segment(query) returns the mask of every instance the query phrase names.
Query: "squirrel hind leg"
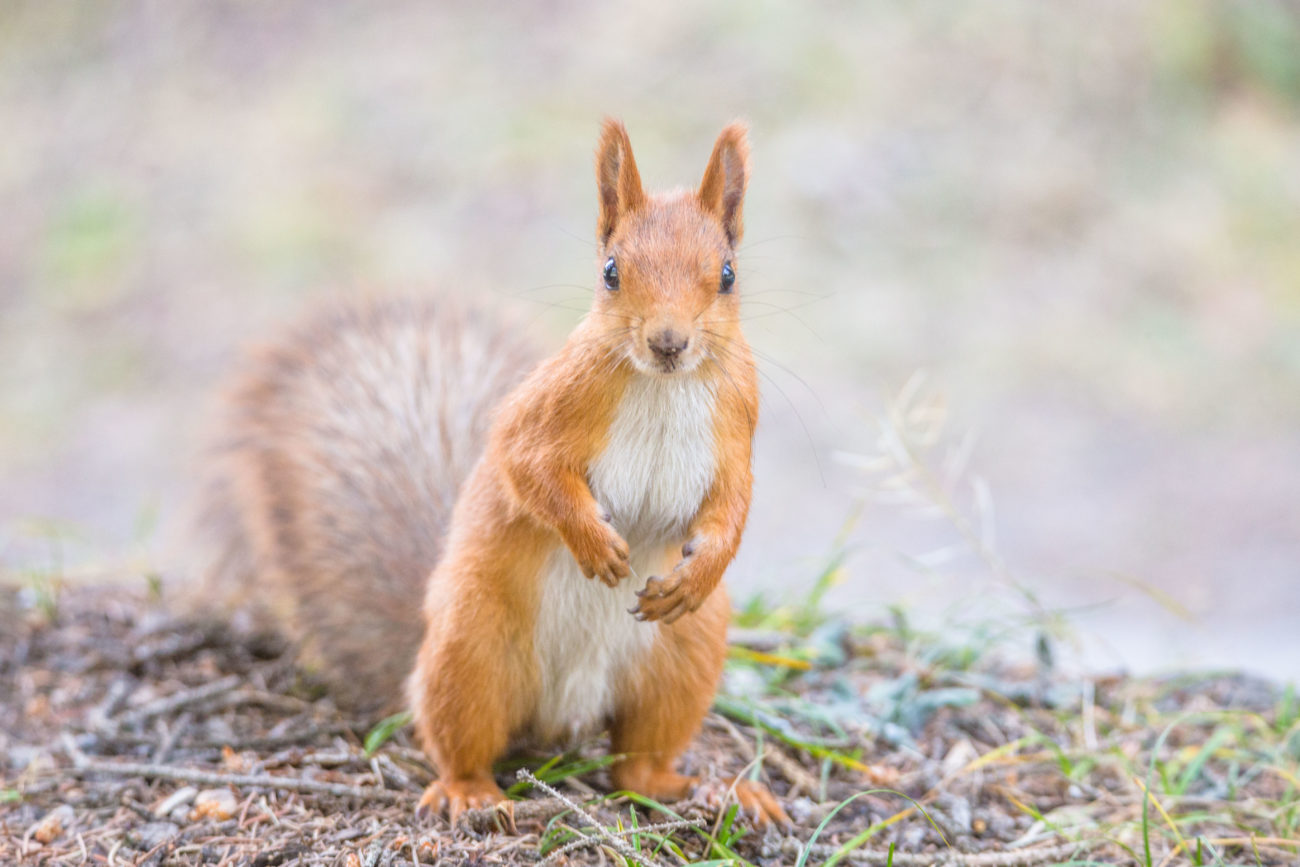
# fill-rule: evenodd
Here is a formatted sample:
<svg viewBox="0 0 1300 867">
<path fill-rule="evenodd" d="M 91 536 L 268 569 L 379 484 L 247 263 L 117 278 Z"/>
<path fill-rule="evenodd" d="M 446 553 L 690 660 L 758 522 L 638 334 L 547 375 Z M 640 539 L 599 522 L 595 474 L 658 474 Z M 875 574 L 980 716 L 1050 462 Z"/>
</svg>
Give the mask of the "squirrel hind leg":
<svg viewBox="0 0 1300 867">
<path fill-rule="evenodd" d="M 612 752 L 624 756 L 611 770 L 615 785 L 657 798 L 677 798 L 685 795 L 692 781 L 672 771 L 678 757 L 686 750 L 710 707 L 725 656 L 726 613 L 711 598 L 699 611 L 669 625 L 661 625 L 654 645 L 617 694 L 610 731 Z"/>
<path fill-rule="evenodd" d="M 772 793 L 760 783 L 746 780 L 706 782 L 674 771 L 674 766 L 693 738 L 710 706 L 726 653 L 726 629 L 730 608 L 725 592 L 718 588 L 698 611 L 660 629 L 659 639 L 642 666 L 619 697 L 611 730 L 611 751 L 624 757 L 610 769 L 614 786 L 664 801 L 678 800 L 698 791 L 713 808 L 722 809 L 729 793 L 733 793 L 745 814 L 759 827 L 772 823 L 789 825 L 789 818 Z"/>
<path fill-rule="evenodd" d="M 621 790 L 633 791 L 656 800 L 670 802 L 694 795 L 718 813 L 722 812 L 732 799 L 739 804 L 741 811 L 756 827 L 763 828 L 772 823 L 787 828 L 792 826 L 790 818 L 772 792 L 763 783 L 741 778 L 706 780 L 700 777 L 679 774 L 672 768 L 673 760 L 652 756 L 641 755 L 624 758 L 612 768 L 612 776 L 615 787 Z"/>
</svg>

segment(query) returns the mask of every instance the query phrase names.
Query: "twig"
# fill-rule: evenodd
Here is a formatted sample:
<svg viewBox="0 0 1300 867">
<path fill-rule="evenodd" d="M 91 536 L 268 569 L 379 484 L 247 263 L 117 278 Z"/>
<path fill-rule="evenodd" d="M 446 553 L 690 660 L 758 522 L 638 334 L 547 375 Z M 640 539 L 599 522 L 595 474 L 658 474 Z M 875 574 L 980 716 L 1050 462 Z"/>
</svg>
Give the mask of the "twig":
<svg viewBox="0 0 1300 867">
<path fill-rule="evenodd" d="M 571 809 L 564 802 L 555 798 L 546 798 L 513 802 L 511 817 L 516 823 L 520 821 L 545 823 L 554 817 Z M 460 815 L 460 823 L 471 830 L 481 833 L 496 829 L 498 821 L 503 814 L 496 806 L 484 808 L 467 810 Z"/>
<path fill-rule="evenodd" d="M 128 677 L 118 677 L 109 684 L 106 694 L 101 704 L 90 712 L 89 721 L 94 730 L 109 731 L 115 726 L 111 719 L 121 708 L 129 696 L 135 681 Z"/>
<path fill-rule="evenodd" d="M 801 790 L 811 796 L 816 797 L 820 788 L 818 779 L 792 759 L 773 742 L 765 743 L 764 762 L 772 765 L 793 785 L 786 797 L 792 799 L 798 795 Z M 751 762 L 756 755 L 756 748 L 734 722 L 719 714 L 711 714 L 708 718 L 709 723 L 726 732 L 742 751 L 742 757 Z"/>
<path fill-rule="evenodd" d="M 238 675 L 230 675 L 224 678 L 196 687 L 180 691 L 144 704 L 121 716 L 115 723 L 119 727 L 141 724 L 159 716 L 199 703 L 237 688 L 243 679 Z"/>
<path fill-rule="evenodd" d="M 156 764 L 166 763 L 176 745 L 179 738 L 190 726 L 193 720 L 191 713 L 185 712 L 180 715 L 172 726 L 165 730 L 163 737 L 152 757 L 152 762 Z"/>
<path fill-rule="evenodd" d="M 363 867 L 376 867 L 385 847 L 384 841 L 376 840 L 369 848 L 363 861 Z"/>
<path fill-rule="evenodd" d="M 221 697 L 211 703 L 210 710 L 218 710 L 246 705 L 252 705 L 289 714 L 305 713 L 314 710 L 312 703 L 295 697 L 251 689 L 244 689 Z"/>
<path fill-rule="evenodd" d="M 563 802 L 574 811 L 577 817 L 585 820 L 588 825 L 597 832 L 593 835 L 587 835 L 576 828 L 572 829 L 581 839 L 577 841 L 591 846 L 608 845 L 621 855 L 645 867 L 657 867 L 656 862 L 647 858 L 633 849 L 624 841 L 606 830 L 579 805 L 553 787 L 537 778 L 532 772 L 525 768 L 518 771 L 517 776 L 521 781 L 525 781 Z"/>
<path fill-rule="evenodd" d="M 364 787 L 261 774 L 226 774 L 194 769 L 142 763 L 108 762 L 87 757 L 73 746 L 68 750 L 74 761 L 74 769 L 79 775 L 96 774 L 131 777 L 149 777 L 157 779 L 167 779 L 213 786 L 257 787 L 313 794 L 320 794 L 376 802 L 398 804 L 412 802 L 411 794 L 375 787 Z"/>
<path fill-rule="evenodd" d="M 335 722 L 329 722 L 317 725 L 304 725 L 286 733 L 225 739 L 200 738 L 186 741 L 183 745 L 186 749 L 218 749 L 227 746 L 236 751 L 271 749 L 308 743 L 319 737 L 343 734 L 350 730 L 346 724 Z"/>
<path fill-rule="evenodd" d="M 379 754 L 372 758 L 372 767 L 377 777 L 387 778 L 395 784 L 394 788 L 403 788 L 416 792 L 421 792 L 429 781 L 428 779 L 418 782 L 412 779 L 410 775 L 403 770 L 394 762 L 386 756 Z"/>
<path fill-rule="evenodd" d="M 138 646 L 131 652 L 131 663 L 138 666 L 151 662 L 171 660 L 194 652 L 213 642 L 215 635 L 209 630 L 199 630 L 187 633 L 182 632 L 164 637 L 160 640 Z"/>
<path fill-rule="evenodd" d="M 883 865 L 891 864 L 895 867 L 981 867 L 1025 867 L 1058 861 L 1100 844 L 1102 840 L 1082 841 L 1008 852 L 964 853 L 952 850 L 929 853 L 910 853 L 854 850 L 842 855 L 844 859 L 858 864 Z M 781 845 L 781 854 L 789 859 L 798 859 L 805 850 L 818 859 L 830 858 L 839 852 L 839 847 L 823 844 L 806 844 L 792 838 L 786 838 Z"/>
<path fill-rule="evenodd" d="M 646 834 L 659 834 L 686 828 L 697 829 L 696 824 L 688 820 L 676 820 L 667 822 L 638 827 L 630 827 L 617 831 L 601 830 L 609 837 L 625 837 Z M 592 838 L 584 837 L 580 839 L 571 841 L 548 854 L 540 863 L 544 865 L 554 862 L 558 858 L 571 852 L 592 845 Z"/>
<path fill-rule="evenodd" d="M 820 799 L 825 797 L 820 781 L 794 759 L 778 744 L 769 740 L 766 761 L 772 765 L 791 783 L 792 789 L 787 795 L 787 799 L 793 799 L 799 793 L 805 793 L 813 799 Z"/>
<path fill-rule="evenodd" d="M 556 816 L 574 809 L 572 801 L 553 797 L 546 797 L 512 802 L 511 818 L 517 823 L 522 822 L 546 823 Z M 496 829 L 502 813 L 496 806 L 478 809 L 469 809 L 461 814 L 460 823 L 471 830 L 481 833 Z M 675 805 L 669 805 L 669 809 L 674 809 L 678 812 L 690 806 L 690 802 L 680 802 Z"/>
</svg>

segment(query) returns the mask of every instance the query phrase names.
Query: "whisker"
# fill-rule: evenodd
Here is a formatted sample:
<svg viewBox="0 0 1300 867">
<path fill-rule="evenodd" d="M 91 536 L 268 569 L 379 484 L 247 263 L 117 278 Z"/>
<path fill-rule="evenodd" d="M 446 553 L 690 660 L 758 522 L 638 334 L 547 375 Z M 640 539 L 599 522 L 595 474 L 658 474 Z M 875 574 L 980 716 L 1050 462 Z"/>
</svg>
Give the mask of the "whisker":
<svg viewBox="0 0 1300 867">
<path fill-rule="evenodd" d="M 522 300 L 548 308 L 572 312 L 621 318 L 622 314 L 597 310 L 584 306 L 580 307 L 570 306 L 572 302 L 585 300 L 585 298 L 576 298 L 562 299 L 558 301 L 551 301 L 535 298 L 523 298 Z"/>
<path fill-rule="evenodd" d="M 748 292 L 741 297 L 745 300 L 770 295 L 782 295 L 786 294 L 803 296 L 815 301 L 828 300 L 839 294 L 837 291 L 833 291 L 824 293 L 794 289 L 782 288 L 768 289 L 757 292 Z"/>
<path fill-rule="evenodd" d="M 795 415 L 805 435 L 823 488 L 828 487 L 823 467 L 810 431 L 798 408 L 777 380 L 756 364 L 756 371 L 766 379 L 783 397 Z M 720 344 L 714 344 L 713 349 L 720 352 L 725 358 L 739 362 L 734 350 L 726 348 Z M 731 339 L 718 333 L 707 330 L 703 331 L 726 343 L 735 343 Z M 825 413 L 825 407 L 815 393 L 808 389 Z M 778 364 L 784 370 L 802 381 L 799 377 Z M 809 387 L 804 382 L 805 389 Z M 770 359 L 763 359 L 773 363 Z"/>
<path fill-rule="evenodd" d="M 568 230 L 562 226 L 556 225 L 552 227 L 560 233 L 582 244 L 596 250 L 598 246 L 596 242 L 589 238 L 580 236 Z"/>
<path fill-rule="evenodd" d="M 748 424 L 751 431 L 756 428 L 756 421 L 750 412 L 748 402 L 725 364 L 717 364 L 717 368 L 724 376 L 735 392 L 740 403 L 745 411 Z"/>
<path fill-rule="evenodd" d="M 767 353 L 748 344 L 749 351 L 760 359 L 776 367 L 797 381 L 809 394 L 815 400 L 825 416 L 829 418 L 830 414 L 821 398 L 806 380 L 800 375 Z M 701 328 L 702 332 L 710 334 L 720 339 L 730 342 L 734 342 L 732 338 L 706 328 Z"/>
<path fill-rule="evenodd" d="M 747 321 L 775 315 L 779 312 L 783 312 L 787 314 L 819 342 L 823 342 L 821 336 L 801 317 L 792 311 L 816 302 L 811 301 L 790 307 L 785 307 L 771 302 L 753 301 L 748 303 L 777 308 L 770 313 L 747 317 L 742 317 L 740 321 Z"/>
<path fill-rule="evenodd" d="M 545 284 L 512 291 L 503 290 L 495 290 L 502 294 L 516 297 L 535 292 L 559 288 L 576 289 L 589 293 L 592 287 L 577 284 L 559 283 Z"/>
<path fill-rule="evenodd" d="M 809 241 L 807 236 L 792 234 L 783 235 L 771 236 L 755 241 L 749 243 L 743 244 L 738 248 L 737 252 L 742 252 L 774 241 L 783 240 L 796 240 Z"/>
</svg>

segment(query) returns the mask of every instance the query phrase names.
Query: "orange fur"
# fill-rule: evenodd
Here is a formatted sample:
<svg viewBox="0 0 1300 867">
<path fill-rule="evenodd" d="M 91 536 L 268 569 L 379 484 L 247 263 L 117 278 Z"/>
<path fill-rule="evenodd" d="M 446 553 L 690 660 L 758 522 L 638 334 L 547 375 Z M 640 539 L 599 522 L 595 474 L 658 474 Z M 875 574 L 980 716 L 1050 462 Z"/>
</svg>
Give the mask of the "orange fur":
<svg viewBox="0 0 1300 867">
<path fill-rule="evenodd" d="M 742 280 L 723 280 L 736 265 L 749 163 L 744 129 L 734 124 L 720 134 L 697 190 L 652 195 L 643 190 L 626 130 L 606 120 L 596 154 L 600 269 L 591 311 L 560 351 L 517 382 L 532 358 L 516 337 L 476 315 L 399 302 L 355 305 L 331 312 L 256 359 L 236 382 L 206 503 L 206 527 L 218 543 L 216 577 L 235 597 L 285 603 L 293 631 L 344 703 L 370 712 L 392 706 L 404 673 L 417 734 L 440 774 L 421 799 L 422 810 L 452 815 L 500 799 L 492 764 L 516 743 L 544 745 L 608 728 L 620 760 L 611 771 L 617 785 L 662 798 L 678 798 L 696 783 L 673 767 L 710 706 L 724 658 L 729 605 L 719 583 L 740 542 L 751 495 L 751 443 L 758 411 L 757 373 L 738 321 Z M 760 786 L 742 782 L 736 795 L 760 821 L 785 818 L 778 803 Z"/>
<path fill-rule="evenodd" d="M 649 196 L 643 190 L 626 131 L 619 122 L 606 121 L 596 153 L 601 257 L 617 264 L 618 290 L 598 287 L 591 311 L 557 355 L 542 363 L 503 403 L 490 435 L 488 449 L 456 505 L 445 555 L 430 580 L 425 606 L 426 634 L 409 687 L 418 735 L 442 776 L 426 793 L 422 807 L 452 813 L 500 796 L 491 781 L 491 763 L 513 743 L 547 735 L 536 718 L 544 677 L 534 643 L 546 570 L 558 548 L 565 547 L 587 578 L 617 587 L 630 573 L 629 546 L 592 492 L 593 467 L 611 442 L 611 428 L 637 377 L 695 379 L 711 397 L 712 479 L 683 532 L 663 542 L 658 575 L 646 577 L 638 606 L 627 618 L 656 623 L 652 644 L 621 676 L 608 716 L 614 751 L 628 755 L 612 771 L 617 784 L 656 797 L 680 797 L 695 782 L 672 769 L 710 706 L 724 658 L 729 605 L 718 585 L 740 542 L 751 495 L 751 445 L 758 405 L 755 367 L 739 327 L 738 291 L 720 292 L 720 276 L 742 235 L 741 204 L 749 170 L 744 128 L 734 124 L 720 135 L 698 191 Z M 760 820 L 785 818 L 778 805 L 762 788 L 745 786 L 741 798 Z M 655 338 L 662 335 L 682 350 L 671 357 L 655 353 Z"/>
</svg>

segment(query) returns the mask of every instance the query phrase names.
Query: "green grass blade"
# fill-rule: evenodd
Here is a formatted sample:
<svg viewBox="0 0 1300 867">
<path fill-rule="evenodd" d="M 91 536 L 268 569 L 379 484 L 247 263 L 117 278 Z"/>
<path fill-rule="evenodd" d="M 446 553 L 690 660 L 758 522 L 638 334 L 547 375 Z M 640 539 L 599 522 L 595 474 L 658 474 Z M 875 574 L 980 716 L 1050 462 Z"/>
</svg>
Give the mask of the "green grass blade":
<svg viewBox="0 0 1300 867">
<path fill-rule="evenodd" d="M 366 736 L 363 746 L 365 756 L 370 757 L 398 731 L 411 723 L 412 717 L 411 712 L 402 712 L 388 717 L 378 723 Z"/>
<path fill-rule="evenodd" d="M 897 816 L 872 825 L 845 843 L 824 863 L 823 867 L 831 867 L 845 859 L 855 850 L 861 846 L 881 830 L 893 823 Z M 925 809 L 919 802 L 904 794 L 895 790 L 884 790 L 889 793 L 897 795 L 910 802 L 915 809 L 920 812 L 939 835 L 945 846 L 951 846 L 943 832 Z"/>
<path fill-rule="evenodd" d="M 1219 748 L 1232 738 L 1231 732 L 1222 728 L 1217 730 L 1195 755 L 1179 777 L 1171 794 L 1178 796 L 1183 796 L 1200 774 L 1206 762 Z"/>
<path fill-rule="evenodd" d="M 833 818 L 842 810 L 857 799 L 874 794 L 889 794 L 898 795 L 910 801 L 919 808 L 919 804 L 900 792 L 890 789 L 872 789 L 859 792 L 842 801 L 825 816 L 802 849 L 794 867 L 805 867 L 813 844 Z"/>
</svg>

